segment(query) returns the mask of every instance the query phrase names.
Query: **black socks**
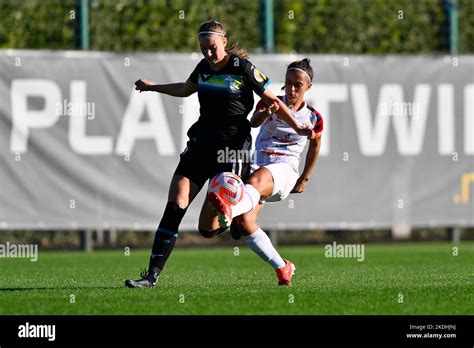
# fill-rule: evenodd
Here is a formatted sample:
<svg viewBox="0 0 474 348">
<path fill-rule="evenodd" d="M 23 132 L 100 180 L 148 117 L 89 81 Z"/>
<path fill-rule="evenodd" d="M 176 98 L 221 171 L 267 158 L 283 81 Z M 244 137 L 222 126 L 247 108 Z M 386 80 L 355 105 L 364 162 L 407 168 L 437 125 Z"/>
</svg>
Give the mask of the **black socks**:
<svg viewBox="0 0 474 348">
<path fill-rule="evenodd" d="M 158 228 L 156 232 L 149 264 L 149 271 L 153 272 L 158 275 L 159 275 L 162 270 L 174 247 L 178 234 L 178 229 L 187 209 L 180 208 L 175 202 L 168 202 Z"/>
</svg>

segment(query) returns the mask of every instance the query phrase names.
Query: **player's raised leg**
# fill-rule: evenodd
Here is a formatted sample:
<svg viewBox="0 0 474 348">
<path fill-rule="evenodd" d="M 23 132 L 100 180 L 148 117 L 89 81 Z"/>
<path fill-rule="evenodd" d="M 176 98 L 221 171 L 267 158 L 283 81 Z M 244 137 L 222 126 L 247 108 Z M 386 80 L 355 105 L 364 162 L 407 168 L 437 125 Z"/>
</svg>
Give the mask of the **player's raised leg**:
<svg viewBox="0 0 474 348">
<path fill-rule="evenodd" d="M 162 218 L 157 229 L 155 236 L 149 263 L 148 271 L 142 272 L 140 280 L 126 280 L 125 285 L 132 288 L 147 288 L 154 287 L 174 247 L 178 234 L 178 229 L 189 205 L 196 196 L 201 188 L 186 177 L 179 175 L 174 175 L 169 190 L 168 201 Z"/>
</svg>

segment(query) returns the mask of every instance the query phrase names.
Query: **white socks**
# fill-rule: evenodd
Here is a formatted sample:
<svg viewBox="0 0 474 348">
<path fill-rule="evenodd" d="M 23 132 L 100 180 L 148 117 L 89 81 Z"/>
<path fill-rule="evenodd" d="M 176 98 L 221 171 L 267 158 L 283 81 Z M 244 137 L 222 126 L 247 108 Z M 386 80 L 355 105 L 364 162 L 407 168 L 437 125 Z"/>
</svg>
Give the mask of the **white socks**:
<svg viewBox="0 0 474 348">
<path fill-rule="evenodd" d="M 257 231 L 245 237 L 245 241 L 250 248 L 266 262 L 267 262 L 276 270 L 286 265 L 286 264 L 272 244 L 270 239 L 264 231 L 259 227 Z"/>
<path fill-rule="evenodd" d="M 246 184 L 245 189 L 244 195 L 241 201 L 237 204 L 231 207 L 232 211 L 232 218 L 243 214 L 252 210 L 257 206 L 260 199 L 260 195 L 257 189 L 255 189 L 252 185 Z"/>
<path fill-rule="evenodd" d="M 276 270 L 286 265 L 286 264 L 272 244 L 270 239 L 264 231 L 259 227 L 255 232 L 249 235 L 244 238 L 247 245 L 262 259 L 267 262 Z M 253 210 L 257 205 L 260 198 L 260 193 L 252 186 L 246 183 L 244 196 L 238 204 L 232 207 L 232 216 L 233 218 L 237 216 Z"/>
</svg>

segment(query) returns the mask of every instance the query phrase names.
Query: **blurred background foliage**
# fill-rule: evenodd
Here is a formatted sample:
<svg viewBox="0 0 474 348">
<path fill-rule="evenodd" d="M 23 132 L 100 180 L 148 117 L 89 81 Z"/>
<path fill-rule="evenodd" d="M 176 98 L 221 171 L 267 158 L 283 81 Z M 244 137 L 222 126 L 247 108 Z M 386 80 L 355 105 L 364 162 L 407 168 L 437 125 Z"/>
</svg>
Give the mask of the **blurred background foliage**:
<svg viewBox="0 0 474 348">
<path fill-rule="evenodd" d="M 290 52 L 382 54 L 391 53 L 435 53 L 447 51 L 447 22 L 444 0 L 274 0 L 275 47 L 277 54 Z M 231 42 L 236 41 L 251 52 L 260 52 L 262 45 L 262 3 L 258 0 L 89 0 L 90 18 L 90 42 L 92 51 L 199 51 L 195 33 L 200 23 L 209 18 L 219 19 L 226 27 Z M 74 33 L 75 23 L 79 18 L 75 10 L 76 0 L 0 0 L 0 48 L 52 49 L 75 49 Z M 459 53 L 474 53 L 474 0 L 458 0 L 459 18 Z"/>
</svg>

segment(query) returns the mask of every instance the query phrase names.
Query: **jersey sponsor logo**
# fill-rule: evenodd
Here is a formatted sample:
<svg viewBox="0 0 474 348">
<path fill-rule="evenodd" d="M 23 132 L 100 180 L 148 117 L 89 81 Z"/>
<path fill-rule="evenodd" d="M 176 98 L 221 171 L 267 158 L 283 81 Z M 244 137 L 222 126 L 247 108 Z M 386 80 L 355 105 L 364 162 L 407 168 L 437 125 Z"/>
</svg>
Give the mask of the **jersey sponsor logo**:
<svg viewBox="0 0 474 348">
<path fill-rule="evenodd" d="M 228 91 L 232 93 L 238 93 L 240 92 L 240 88 L 242 84 L 242 82 L 231 77 L 232 76 L 227 76 L 225 80 L 224 81 Z"/>
<path fill-rule="evenodd" d="M 206 81 L 200 77 L 198 80 L 198 84 L 200 89 L 210 89 L 216 91 L 220 91 L 232 93 L 240 93 L 242 88 L 244 84 L 241 76 L 235 75 L 211 75 Z"/>
</svg>

